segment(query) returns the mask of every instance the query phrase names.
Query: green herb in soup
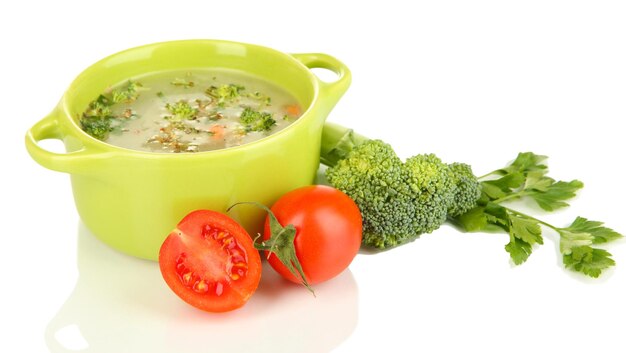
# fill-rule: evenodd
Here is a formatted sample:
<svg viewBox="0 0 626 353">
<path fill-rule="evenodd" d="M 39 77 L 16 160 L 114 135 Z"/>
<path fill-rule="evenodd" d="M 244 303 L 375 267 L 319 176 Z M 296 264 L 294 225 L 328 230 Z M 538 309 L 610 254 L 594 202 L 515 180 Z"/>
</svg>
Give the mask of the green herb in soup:
<svg viewBox="0 0 626 353">
<path fill-rule="evenodd" d="M 175 71 L 152 74 L 128 81 L 109 89 L 91 102 L 79 119 L 81 128 L 95 138 L 120 147 L 153 152 L 201 152 L 237 146 L 252 142 L 281 130 L 295 121 L 301 114 L 301 110 L 295 98 L 277 86 L 249 75 L 229 70 L 197 70 L 189 72 Z"/>
</svg>

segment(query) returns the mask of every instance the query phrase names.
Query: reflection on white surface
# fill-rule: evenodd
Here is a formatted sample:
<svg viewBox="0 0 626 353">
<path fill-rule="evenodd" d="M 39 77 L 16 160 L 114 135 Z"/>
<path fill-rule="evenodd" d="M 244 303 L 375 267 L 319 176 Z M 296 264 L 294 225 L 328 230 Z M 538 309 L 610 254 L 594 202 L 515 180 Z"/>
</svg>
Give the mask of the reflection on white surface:
<svg viewBox="0 0 626 353">
<path fill-rule="evenodd" d="M 172 293 L 162 279 L 157 263 L 130 257 L 109 248 L 94 237 L 81 223 L 78 234 L 78 263 L 79 277 L 74 291 L 48 325 L 45 334 L 46 343 L 52 352 L 149 352 L 153 353 L 166 352 L 273 352 L 327 352 L 336 347 L 352 333 L 356 325 L 358 310 L 358 292 L 356 282 L 348 270 L 329 282 L 315 286 L 316 298 L 306 290 L 282 279 L 265 263 L 261 283 L 257 291 L 242 309 L 222 314 L 212 314 L 199 311 L 183 302 Z"/>
<path fill-rule="evenodd" d="M 79 328 L 76 324 L 71 324 L 57 330 L 54 334 L 54 339 L 62 346 L 71 351 L 75 351 L 86 350 L 89 346 L 88 344 L 82 335 Z"/>
</svg>

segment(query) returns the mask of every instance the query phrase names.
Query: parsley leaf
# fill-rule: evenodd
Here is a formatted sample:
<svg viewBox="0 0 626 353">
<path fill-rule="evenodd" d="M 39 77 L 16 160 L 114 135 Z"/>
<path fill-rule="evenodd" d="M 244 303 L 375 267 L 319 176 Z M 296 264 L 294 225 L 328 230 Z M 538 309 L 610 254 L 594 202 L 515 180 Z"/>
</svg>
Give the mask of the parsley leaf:
<svg viewBox="0 0 626 353">
<path fill-rule="evenodd" d="M 486 181 L 482 182 L 483 190 L 491 200 L 499 199 L 508 195 L 514 192 L 514 190 L 522 186 L 526 179 L 524 174 L 517 172 L 510 174 L 508 174 L 498 179 Z"/>
<path fill-rule="evenodd" d="M 564 228 L 560 228 L 560 231 L 566 231 L 572 233 L 583 233 L 591 235 L 591 240 L 593 244 L 598 244 L 605 243 L 622 238 L 622 235 L 609 228 L 603 226 L 602 222 L 595 221 L 591 221 L 585 218 L 581 217 L 577 217 L 573 223 L 568 227 Z"/>
<path fill-rule="evenodd" d="M 505 250 L 509 253 L 512 261 L 517 265 L 524 263 L 529 257 L 532 252 L 532 245 L 518 238 L 511 236 L 510 238 L 510 242 L 505 246 Z"/>
<path fill-rule="evenodd" d="M 538 155 L 531 152 L 524 152 L 518 154 L 517 158 L 508 166 L 504 168 L 497 170 L 496 173 L 503 175 L 517 173 L 527 174 L 532 172 L 539 173 L 543 175 L 547 173 L 547 167 L 544 163 L 548 156 Z"/>
<path fill-rule="evenodd" d="M 575 197 L 577 191 L 583 187 L 583 183 L 577 180 L 566 182 L 562 181 L 554 182 L 553 179 L 545 177 L 539 180 L 536 184 L 532 185 L 529 189 L 528 195 L 536 201 L 541 208 L 547 211 L 553 211 L 556 209 L 569 206 L 569 204 L 563 201 Z"/>
<path fill-rule="evenodd" d="M 453 219 L 456 225 L 460 226 L 464 230 L 468 232 L 475 232 L 480 231 L 485 229 L 488 224 L 487 216 L 485 213 L 485 207 L 476 207 L 471 210 Z"/>
<path fill-rule="evenodd" d="M 539 224 L 536 220 L 515 214 L 509 213 L 508 217 L 509 221 L 509 233 L 513 236 L 531 245 L 535 244 L 543 244 L 543 239 L 541 235 L 541 228 Z"/>
<path fill-rule="evenodd" d="M 599 277 L 603 270 L 615 265 L 615 261 L 611 258 L 611 254 L 605 250 L 601 249 L 593 248 L 589 246 L 582 246 L 578 247 L 573 247 L 571 253 L 563 256 L 563 263 L 565 267 L 584 274 L 594 278 Z"/>
</svg>

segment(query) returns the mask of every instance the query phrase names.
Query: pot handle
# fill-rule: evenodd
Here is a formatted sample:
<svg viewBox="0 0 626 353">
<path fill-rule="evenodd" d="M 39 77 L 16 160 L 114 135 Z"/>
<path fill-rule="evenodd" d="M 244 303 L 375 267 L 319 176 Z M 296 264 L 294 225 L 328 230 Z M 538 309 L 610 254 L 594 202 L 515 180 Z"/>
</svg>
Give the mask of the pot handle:
<svg viewBox="0 0 626 353">
<path fill-rule="evenodd" d="M 64 140 L 68 135 L 65 128 L 60 123 L 58 117 L 58 108 L 31 127 L 27 132 L 25 138 L 26 149 L 32 158 L 38 163 L 44 167 L 56 171 L 70 173 L 83 173 L 90 170 L 87 162 L 104 157 L 109 153 L 99 153 L 95 154 L 84 146 L 79 150 L 66 153 L 57 153 L 49 151 L 41 147 L 38 142 L 45 139 L 55 139 Z"/>
<path fill-rule="evenodd" d="M 334 72 L 338 76 L 336 80 L 332 82 L 326 82 L 316 77 L 319 85 L 323 103 L 328 103 L 329 109 L 332 109 L 347 90 L 351 82 L 351 73 L 347 66 L 339 60 L 329 55 L 321 53 L 299 53 L 290 55 L 310 69 L 317 68 L 323 68 Z"/>
</svg>

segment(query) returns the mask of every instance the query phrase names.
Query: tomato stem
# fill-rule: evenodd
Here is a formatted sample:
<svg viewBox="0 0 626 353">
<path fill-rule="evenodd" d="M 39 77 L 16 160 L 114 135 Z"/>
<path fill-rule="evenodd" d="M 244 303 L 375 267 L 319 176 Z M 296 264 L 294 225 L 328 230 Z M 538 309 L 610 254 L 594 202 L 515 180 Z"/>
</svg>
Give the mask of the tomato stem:
<svg viewBox="0 0 626 353">
<path fill-rule="evenodd" d="M 269 217 L 270 239 L 260 242 L 255 241 L 260 237 L 260 233 L 254 240 L 254 245 L 257 250 L 267 251 L 269 258 L 273 253 L 280 261 L 296 278 L 300 278 L 303 285 L 315 296 L 315 292 L 308 282 L 297 256 L 294 243 L 297 232 L 293 224 L 289 224 L 285 226 L 281 225 L 271 210 L 266 206 L 257 202 L 240 202 L 234 204 L 227 209 L 228 212 L 237 205 L 246 204 L 252 205 L 260 208 L 266 211 Z"/>
</svg>

